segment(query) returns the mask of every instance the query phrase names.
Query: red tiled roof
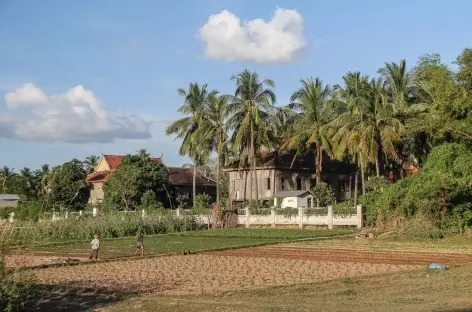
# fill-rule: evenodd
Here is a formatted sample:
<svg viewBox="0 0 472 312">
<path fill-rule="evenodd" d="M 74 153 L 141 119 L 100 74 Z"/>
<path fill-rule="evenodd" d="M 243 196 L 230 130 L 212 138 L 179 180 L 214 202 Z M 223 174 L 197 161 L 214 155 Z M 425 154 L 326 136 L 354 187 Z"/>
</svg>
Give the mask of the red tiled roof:
<svg viewBox="0 0 472 312">
<path fill-rule="evenodd" d="M 169 176 L 169 180 L 170 184 L 193 184 L 193 168 L 172 167 L 168 167 Z M 196 182 L 197 185 L 216 185 L 215 181 L 206 177 L 205 176 L 202 171 L 197 169 Z"/>
<path fill-rule="evenodd" d="M 119 165 L 124 157 L 125 156 L 119 155 L 103 155 L 105 159 L 109 165 L 111 171 L 116 170 Z M 162 159 L 160 158 L 151 157 L 150 159 L 153 161 L 158 161 L 156 162 L 162 163 Z"/>
<path fill-rule="evenodd" d="M 86 177 L 86 181 L 87 183 L 96 182 L 102 182 L 107 181 L 110 176 L 111 176 L 112 172 L 102 171 L 100 172 L 95 172 L 91 174 L 90 174 Z"/>
</svg>

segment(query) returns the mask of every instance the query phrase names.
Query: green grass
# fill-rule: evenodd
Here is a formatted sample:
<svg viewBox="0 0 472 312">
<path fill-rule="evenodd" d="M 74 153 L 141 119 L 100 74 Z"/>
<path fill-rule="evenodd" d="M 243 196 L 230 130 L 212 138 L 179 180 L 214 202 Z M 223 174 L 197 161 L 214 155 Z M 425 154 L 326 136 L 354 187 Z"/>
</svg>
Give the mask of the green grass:
<svg viewBox="0 0 472 312">
<path fill-rule="evenodd" d="M 257 229 L 235 228 L 233 229 L 227 229 L 184 232 L 159 235 L 149 235 L 144 237 L 145 254 L 154 254 L 181 253 L 185 251 L 194 252 L 204 250 L 220 249 L 267 244 L 296 240 L 296 239 L 329 237 L 352 233 L 352 230 L 340 229 L 342 230 L 305 230 Z M 59 241 L 42 245 L 37 245 L 26 247 L 18 248 L 17 252 L 38 254 L 47 253 L 62 257 L 87 257 L 90 252 L 90 243 L 91 239 L 87 240 Z M 129 256 L 135 253 L 136 247 L 136 236 L 107 239 L 100 239 L 100 245 L 99 258 L 106 259 Z"/>
</svg>

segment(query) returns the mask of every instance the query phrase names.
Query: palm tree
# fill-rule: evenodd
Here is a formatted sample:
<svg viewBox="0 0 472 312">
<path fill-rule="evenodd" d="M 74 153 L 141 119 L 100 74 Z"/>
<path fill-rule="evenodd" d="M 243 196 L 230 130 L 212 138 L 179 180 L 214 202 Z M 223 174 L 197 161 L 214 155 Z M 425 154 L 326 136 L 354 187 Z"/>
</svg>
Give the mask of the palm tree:
<svg viewBox="0 0 472 312">
<path fill-rule="evenodd" d="M 95 155 L 93 155 L 86 157 L 86 158 L 83 162 L 84 165 L 87 172 L 88 173 L 92 173 L 98 164 L 99 158 L 99 157 Z"/>
<path fill-rule="evenodd" d="M 21 180 L 20 180 L 23 187 L 23 191 L 27 198 L 31 196 L 35 193 L 35 185 L 34 176 L 30 168 L 24 167 L 24 168 L 20 170 L 20 172 L 19 176 Z"/>
<path fill-rule="evenodd" d="M 146 150 L 148 149 L 143 148 L 136 150 L 137 155 L 143 160 L 148 160 L 150 157 L 150 153 Z"/>
<path fill-rule="evenodd" d="M 197 83 L 190 83 L 188 90 L 178 89 L 178 94 L 185 98 L 184 104 L 179 107 L 178 111 L 186 116 L 172 123 L 166 130 L 166 135 L 176 134 L 176 139 L 182 139 L 182 143 L 179 151 L 180 155 L 187 155 L 194 160 L 193 185 L 193 205 L 195 208 L 196 192 L 196 174 L 197 166 L 201 164 L 204 160 L 206 155 L 205 150 L 201 145 L 201 143 L 195 134 L 201 125 L 205 106 L 209 103 L 211 97 L 218 93 L 215 91 L 208 91 L 207 84 L 201 86 Z"/>
<path fill-rule="evenodd" d="M 408 93 L 410 89 L 410 74 L 407 72 L 405 60 L 401 60 L 399 64 L 394 62 L 390 63 L 385 63 L 384 67 L 379 69 L 377 73 L 381 74 L 385 81 L 385 86 L 395 105 L 397 105 L 398 109 L 405 109 L 408 105 L 407 99 Z"/>
<path fill-rule="evenodd" d="M 372 79 L 366 90 L 366 98 L 362 101 L 363 105 L 350 110 L 336 119 L 335 123 L 338 129 L 337 136 L 345 140 L 347 149 L 353 151 L 357 149 L 359 153 L 362 174 L 364 173 L 366 162 L 370 161 L 375 163 L 377 177 L 380 177 L 380 168 L 379 164 L 382 152 L 397 159 L 398 157 L 394 143 L 399 140 L 404 128 L 402 122 L 395 116 L 395 108 L 393 104 L 388 102 L 383 85 L 383 81 L 380 79 Z M 365 192 L 364 185 L 363 186 L 363 192 Z"/>
<path fill-rule="evenodd" d="M 251 192 L 251 199 L 258 199 L 258 190 L 256 168 L 256 147 L 262 148 L 263 147 L 269 148 L 273 146 L 275 140 L 273 127 L 274 123 L 273 113 L 275 110 L 274 104 L 276 100 L 276 96 L 270 88 L 274 88 L 274 82 L 268 78 L 260 82 L 258 73 L 246 70 L 230 78 L 236 81 L 236 88 L 235 95 L 231 97 L 231 104 L 229 108 L 229 114 L 232 115 L 229 121 L 229 125 L 234 129 L 232 139 L 233 151 L 243 153 L 245 149 L 249 158 L 249 162 L 252 167 Z M 256 194 L 255 198 L 253 195 L 254 187 Z M 240 161 L 245 161 L 241 157 Z"/>
<path fill-rule="evenodd" d="M 216 183 L 217 191 L 216 200 L 219 205 L 220 199 L 220 170 L 226 159 L 227 153 L 226 143 L 228 139 L 227 126 L 228 109 L 229 109 L 228 99 L 229 97 L 225 95 L 219 96 L 215 94 L 209 98 L 209 101 L 205 107 L 201 127 L 197 130 L 196 135 L 198 137 L 203 141 L 207 143 L 210 149 L 216 151 L 217 155 L 216 172 Z"/>
<path fill-rule="evenodd" d="M 332 93 L 332 89 L 329 85 L 323 86 L 323 82 L 318 78 L 310 78 L 306 80 L 301 80 L 302 87 L 293 93 L 290 99 L 292 103 L 288 107 L 296 112 L 293 121 L 293 132 L 289 138 L 282 144 L 282 148 L 297 149 L 293 162 L 302 151 L 309 149 L 313 149 L 315 157 L 315 162 L 316 182 L 321 183 L 322 161 L 322 156 L 324 151 L 328 152 L 331 150 L 329 134 L 328 130 L 326 126 L 334 119 L 335 115 L 329 101 Z"/>
<path fill-rule="evenodd" d="M 4 165 L 0 171 L 0 177 L 1 193 L 7 193 L 8 191 L 9 183 L 18 175 L 15 173 L 13 168 L 11 169 Z"/>
</svg>

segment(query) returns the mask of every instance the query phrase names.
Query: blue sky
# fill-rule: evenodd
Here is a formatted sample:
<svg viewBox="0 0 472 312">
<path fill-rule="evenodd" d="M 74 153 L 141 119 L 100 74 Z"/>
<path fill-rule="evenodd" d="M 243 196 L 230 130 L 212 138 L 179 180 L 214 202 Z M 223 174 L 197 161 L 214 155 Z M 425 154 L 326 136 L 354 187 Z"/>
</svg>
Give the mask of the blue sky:
<svg viewBox="0 0 472 312">
<path fill-rule="evenodd" d="M 229 80 L 230 76 L 246 68 L 257 71 L 261 76 L 275 80 L 279 106 L 285 104 L 301 78 L 320 76 L 328 84 L 338 83 L 345 72 L 358 70 L 372 75 L 387 61 L 396 61 L 405 58 L 410 68 L 423 53 L 440 53 L 444 62 L 452 63 L 463 48 L 470 46 L 472 2 L 457 0 L 453 2 L 412 1 L 332 1 L 206 0 L 142 1 L 109 0 L 53 1 L 0 0 L 0 166 L 5 165 L 18 169 L 25 166 L 35 168 L 43 163 L 58 164 L 75 157 L 81 159 L 92 154 L 106 153 L 127 154 L 146 147 L 155 157 L 163 154 L 166 165 L 181 165 L 189 160 L 178 155 L 178 142 L 164 135 L 165 126 L 180 116 L 176 111 L 182 101 L 175 91 L 193 81 L 204 82 L 223 93 L 233 93 L 235 83 Z M 275 13 L 278 17 L 270 24 Z"/>
</svg>

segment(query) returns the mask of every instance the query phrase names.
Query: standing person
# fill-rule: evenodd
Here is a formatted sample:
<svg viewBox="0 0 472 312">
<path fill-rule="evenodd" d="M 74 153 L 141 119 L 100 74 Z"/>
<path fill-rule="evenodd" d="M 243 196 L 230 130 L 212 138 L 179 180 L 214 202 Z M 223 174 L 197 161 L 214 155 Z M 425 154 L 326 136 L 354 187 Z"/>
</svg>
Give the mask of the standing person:
<svg viewBox="0 0 472 312">
<path fill-rule="evenodd" d="M 100 245 L 98 237 L 98 233 L 96 233 L 94 234 L 94 238 L 91 242 L 92 247 L 92 251 L 90 256 L 89 259 L 95 258 L 96 261 L 98 258 L 99 245 Z"/>
<path fill-rule="evenodd" d="M 141 255 L 142 257 L 144 253 L 143 236 L 143 231 L 140 231 L 138 237 L 137 243 L 137 247 L 135 253 L 135 257 L 139 250 L 141 250 Z"/>
</svg>

